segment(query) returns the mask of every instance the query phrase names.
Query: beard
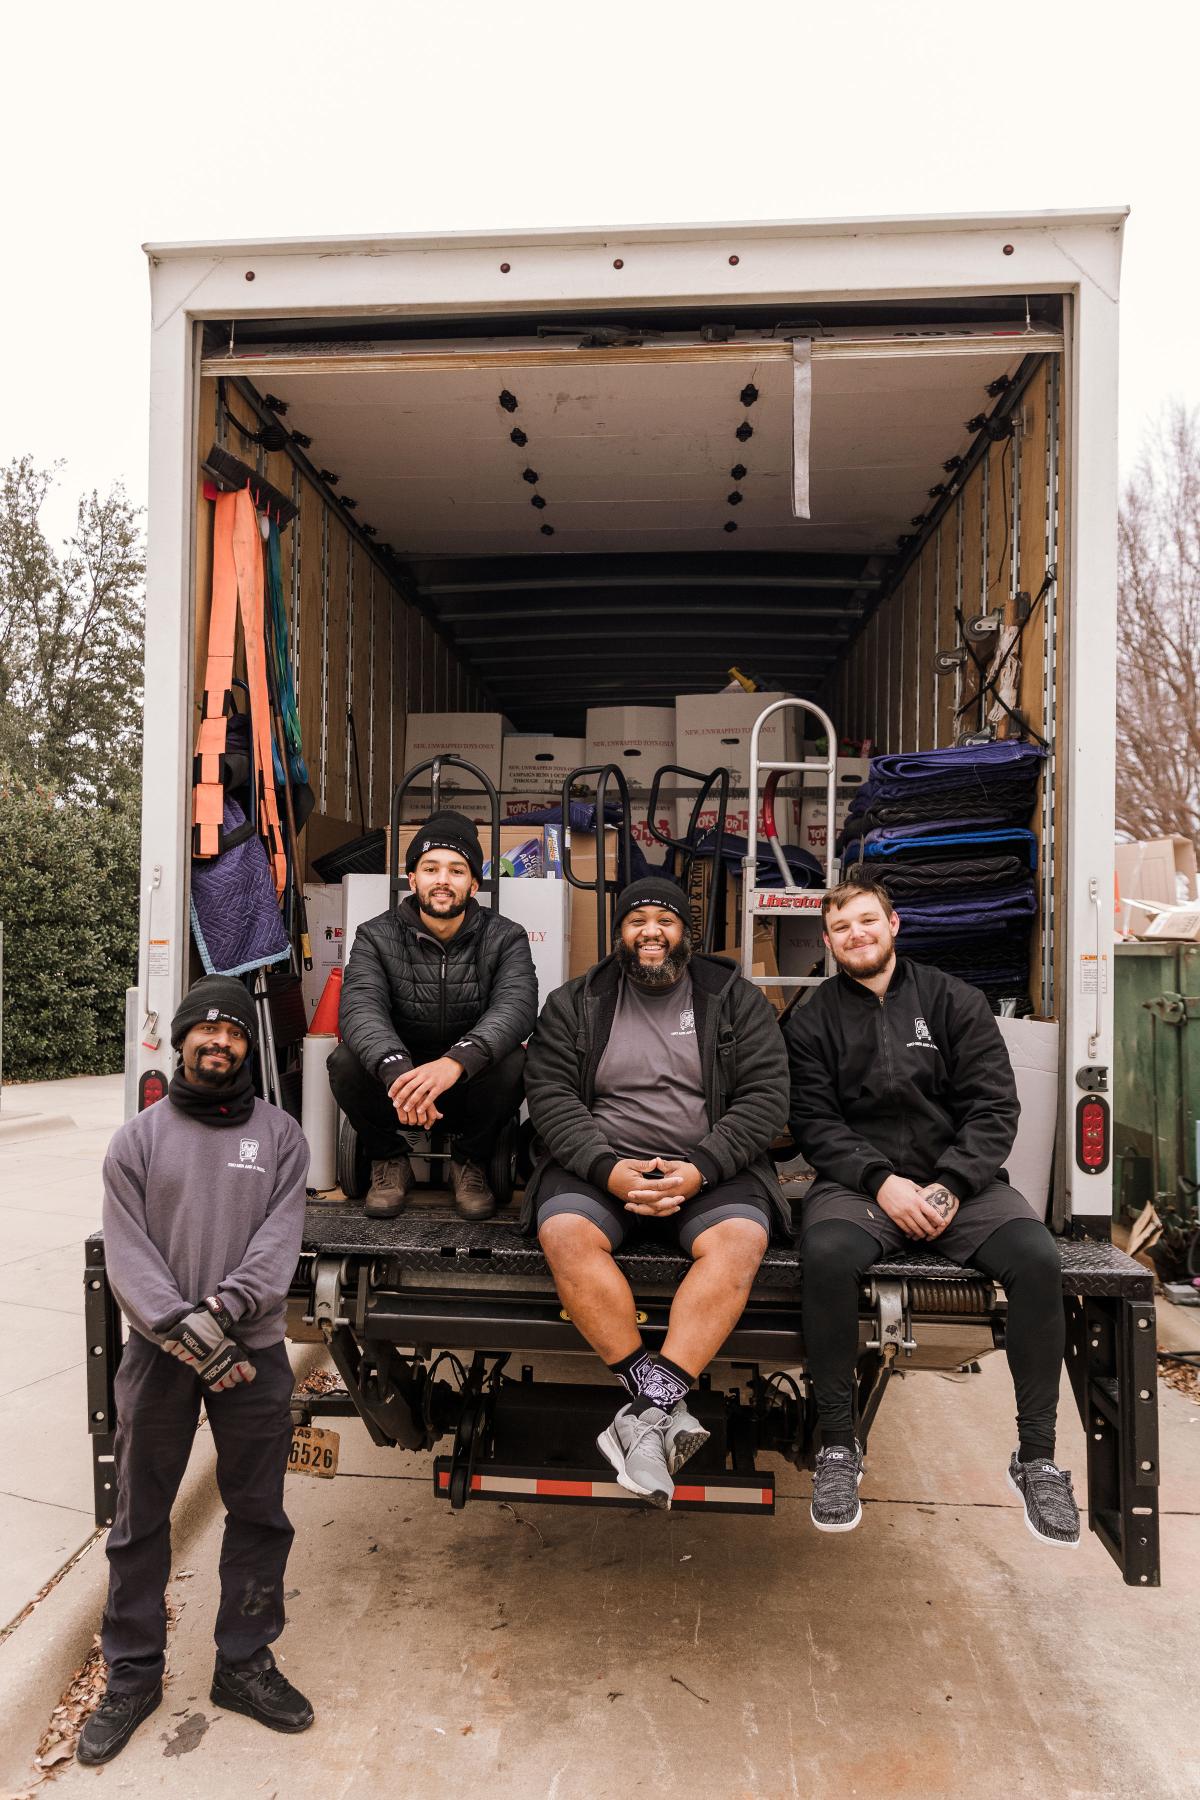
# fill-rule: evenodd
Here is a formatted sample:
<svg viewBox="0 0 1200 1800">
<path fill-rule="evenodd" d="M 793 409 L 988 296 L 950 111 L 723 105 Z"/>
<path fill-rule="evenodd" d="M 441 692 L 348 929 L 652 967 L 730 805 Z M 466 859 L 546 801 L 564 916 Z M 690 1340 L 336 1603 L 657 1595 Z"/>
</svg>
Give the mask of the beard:
<svg viewBox="0 0 1200 1800">
<path fill-rule="evenodd" d="M 895 939 L 890 937 L 887 943 L 868 953 L 865 949 L 853 953 L 854 961 L 833 951 L 834 959 L 838 968 L 854 979 L 863 980 L 870 979 L 884 971 L 895 954 Z"/>
<path fill-rule="evenodd" d="M 668 950 L 660 964 L 648 966 L 641 962 L 636 947 L 631 949 L 622 942 L 616 947 L 621 970 L 638 985 L 648 989 L 664 989 L 674 985 L 686 968 L 691 956 L 691 947 L 686 937 L 672 950 Z"/>
<path fill-rule="evenodd" d="M 242 1064 L 231 1059 L 218 1059 L 210 1052 L 204 1051 L 198 1054 L 192 1066 L 191 1074 L 197 1084 L 212 1088 L 218 1088 L 233 1082 Z"/>
<path fill-rule="evenodd" d="M 440 895 L 436 901 L 432 897 L 424 898 L 418 893 L 418 906 L 421 911 L 436 919 L 443 920 L 458 917 L 464 913 L 471 897 L 467 895 L 459 899 L 451 895 L 447 898 Z"/>
</svg>

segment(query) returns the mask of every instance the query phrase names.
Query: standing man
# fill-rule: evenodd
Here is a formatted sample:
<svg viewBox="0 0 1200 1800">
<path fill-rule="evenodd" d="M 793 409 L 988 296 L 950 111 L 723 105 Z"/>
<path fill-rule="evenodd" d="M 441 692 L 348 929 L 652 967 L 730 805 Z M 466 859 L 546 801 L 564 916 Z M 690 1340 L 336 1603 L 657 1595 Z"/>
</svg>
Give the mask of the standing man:
<svg viewBox="0 0 1200 1800">
<path fill-rule="evenodd" d="M 802 1214 L 803 1326 L 823 1438 L 814 1476 L 811 1517 L 821 1531 L 849 1531 L 859 1524 L 863 1454 L 853 1419 L 859 1285 L 868 1266 L 884 1257 L 921 1243 L 1002 1283 L 1008 1302 L 1006 1349 L 1016 1391 L 1019 1444 L 1008 1465 L 1008 1482 L 1021 1499 L 1028 1528 L 1046 1543 L 1074 1548 L 1081 1530 L 1069 1473 L 1054 1463 L 1057 1404 L 1065 1341 L 1060 1259 L 1052 1236 L 1008 1180 L 1003 1164 L 1015 1138 L 1020 1108 L 1007 1049 L 983 994 L 953 976 L 895 955 L 898 919 L 885 887 L 864 872 L 828 891 L 822 905 L 825 939 L 839 970 L 791 1014 L 785 1028 L 791 1075 L 791 1129 L 817 1176 Z"/>
<path fill-rule="evenodd" d="M 537 1017 L 537 982 L 525 928 L 475 901 L 483 870 L 482 848 L 475 826 L 459 812 L 446 810 L 431 816 L 413 838 L 404 861 L 412 890 L 397 905 L 359 927 L 347 966 L 339 1015 L 340 1044 L 329 1059 L 330 1087 L 372 1160 L 372 1182 L 364 1205 L 367 1216 L 390 1219 L 401 1212 L 415 1179 L 401 1127 L 428 1129 L 444 1117 L 456 1140 L 448 1174 L 457 1209 L 468 1220 L 486 1219 L 497 1210 L 486 1172 L 501 1128 L 519 1111 L 523 1095 L 524 1043 Z"/>
<path fill-rule="evenodd" d="M 100 1638 L 109 1673 L 106 1693 L 84 1727 L 76 1756 L 85 1765 L 108 1762 L 161 1701 L 166 1641 L 165 1587 L 171 1570 L 170 1512 L 188 1461 L 203 1398 L 216 1449 L 218 1485 L 226 1507 L 211 1701 L 285 1733 L 305 1730 L 313 1721 L 312 1707 L 276 1667 L 270 1646 L 282 1633 L 284 1572 L 294 1532 L 283 1509 L 283 1485 L 292 1434 L 292 1374 L 284 1342 L 284 1304 L 299 1257 L 309 1150 L 297 1122 L 254 1095 L 248 1058 L 257 1036 L 253 1000 L 237 979 L 212 975 L 196 982 L 172 1020 L 171 1042 L 181 1058 L 165 1099 L 124 1124 L 112 1139 L 103 1167 L 105 1256 L 111 1285 L 131 1329 L 115 1380 L 117 1508 L 107 1547 L 111 1578 Z"/>
<path fill-rule="evenodd" d="M 791 1225 L 766 1147 L 782 1129 L 787 1113 L 787 1060 L 773 1010 L 763 995 L 724 958 L 691 954 L 687 931 L 687 902 L 677 883 L 653 875 L 627 886 L 616 903 L 616 953 L 550 995 L 529 1045 L 526 1086 L 531 1118 L 546 1151 L 526 1191 L 526 1224 L 534 1223 L 560 1297 L 573 1322 L 631 1397 L 597 1441 L 623 1487 L 660 1507 L 670 1507 L 674 1474 L 709 1436 L 687 1409 L 687 1395 L 741 1317 L 774 1220 L 785 1232 Z M 694 1263 L 675 1295 L 661 1353 L 647 1351 L 638 1328 L 634 1296 L 613 1255 L 639 1223 L 676 1241 Z"/>
</svg>

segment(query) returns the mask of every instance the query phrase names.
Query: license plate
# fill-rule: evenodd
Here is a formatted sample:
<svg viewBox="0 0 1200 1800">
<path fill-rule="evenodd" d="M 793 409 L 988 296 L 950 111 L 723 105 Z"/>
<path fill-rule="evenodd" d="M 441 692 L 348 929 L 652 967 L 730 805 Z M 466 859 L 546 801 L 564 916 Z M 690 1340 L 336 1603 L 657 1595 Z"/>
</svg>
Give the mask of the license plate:
<svg viewBox="0 0 1200 1800">
<path fill-rule="evenodd" d="M 294 1428 L 288 1463 L 288 1473 L 330 1478 L 336 1475 L 339 1457 L 340 1437 L 337 1431 L 324 1428 L 299 1426 Z"/>
</svg>

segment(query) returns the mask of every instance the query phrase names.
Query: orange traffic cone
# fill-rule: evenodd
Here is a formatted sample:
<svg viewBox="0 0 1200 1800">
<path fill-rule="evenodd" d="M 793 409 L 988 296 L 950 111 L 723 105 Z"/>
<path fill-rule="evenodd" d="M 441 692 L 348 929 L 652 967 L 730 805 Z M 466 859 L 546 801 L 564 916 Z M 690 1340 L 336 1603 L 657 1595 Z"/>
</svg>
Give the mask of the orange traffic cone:
<svg viewBox="0 0 1200 1800">
<path fill-rule="evenodd" d="M 310 1035 L 328 1034 L 340 1037 L 338 1018 L 342 988 L 343 970 L 340 965 L 331 969 L 308 1029 Z"/>
</svg>

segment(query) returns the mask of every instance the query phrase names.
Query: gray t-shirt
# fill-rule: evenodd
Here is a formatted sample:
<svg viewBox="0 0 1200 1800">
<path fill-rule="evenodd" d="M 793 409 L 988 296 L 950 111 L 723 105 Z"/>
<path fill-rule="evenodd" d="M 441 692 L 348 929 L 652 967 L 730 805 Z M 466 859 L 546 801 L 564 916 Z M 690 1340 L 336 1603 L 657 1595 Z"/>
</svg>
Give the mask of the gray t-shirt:
<svg viewBox="0 0 1200 1800">
<path fill-rule="evenodd" d="M 664 990 L 646 989 L 622 977 L 611 1034 L 597 1071 L 593 1117 L 618 1155 L 642 1160 L 658 1156 L 687 1159 L 709 1131 L 698 1042 L 696 1037 L 691 974 Z"/>
</svg>

